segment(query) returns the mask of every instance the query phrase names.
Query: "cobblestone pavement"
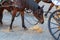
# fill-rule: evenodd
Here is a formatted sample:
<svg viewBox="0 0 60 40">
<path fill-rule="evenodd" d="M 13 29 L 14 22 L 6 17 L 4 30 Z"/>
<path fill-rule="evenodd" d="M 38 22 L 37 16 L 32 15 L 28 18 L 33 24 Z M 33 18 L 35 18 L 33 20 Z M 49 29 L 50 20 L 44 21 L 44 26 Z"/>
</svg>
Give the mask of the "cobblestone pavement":
<svg viewBox="0 0 60 40">
<path fill-rule="evenodd" d="M 51 35 L 48 28 L 48 18 L 45 18 L 45 20 L 44 24 L 37 24 L 40 25 L 38 26 L 42 28 L 43 32 L 41 33 L 36 32 L 31 30 L 24 31 L 22 27 L 21 26 L 21 17 L 20 16 L 15 18 L 15 20 L 13 24 L 13 31 L 11 33 L 9 30 L 9 26 L 11 22 L 11 15 L 9 14 L 4 13 L 3 21 L 3 25 L 0 25 L 0 40 L 54 40 L 54 39 Z M 25 17 L 33 24 L 36 22 L 31 19 L 35 17 L 31 16 L 25 15 Z M 35 25 L 30 25 L 25 19 L 25 25 L 29 28 L 34 26 Z M 47 5 L 49 5 L 48 3 Z M 30 21 L 30 20 L 31 20 L 32 21 Z"/>
</svg>

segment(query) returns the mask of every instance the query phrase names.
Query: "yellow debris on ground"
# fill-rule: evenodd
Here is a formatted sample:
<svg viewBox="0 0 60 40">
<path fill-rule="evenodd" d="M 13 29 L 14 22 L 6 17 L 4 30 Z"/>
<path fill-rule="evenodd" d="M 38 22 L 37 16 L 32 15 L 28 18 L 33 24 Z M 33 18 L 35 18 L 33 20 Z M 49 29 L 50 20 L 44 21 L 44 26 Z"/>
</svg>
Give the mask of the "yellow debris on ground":
<svg viewBox="0 0 60 40">
<path fill-rule="evenodd" d="M 10 32 L 10 30 L 8 29 L 1 29 L 0 31 L 5 32 Z"/>
<path fill-rule="evenodd" d="M 29 29 L 37 32 L 42 33 L 43 31 L 41 27 L 38 26 L 40 25 L 36 25 L 32 27 Z"/>
</svg>

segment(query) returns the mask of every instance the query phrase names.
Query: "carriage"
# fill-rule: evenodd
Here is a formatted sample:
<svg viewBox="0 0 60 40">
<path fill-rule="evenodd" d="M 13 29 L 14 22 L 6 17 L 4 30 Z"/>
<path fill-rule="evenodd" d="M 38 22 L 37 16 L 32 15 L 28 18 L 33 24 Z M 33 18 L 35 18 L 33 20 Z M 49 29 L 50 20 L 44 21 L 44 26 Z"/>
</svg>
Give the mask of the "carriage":
<svg viewBox="0 0 60 40">
<path fill-rule="evenodd" d="M 60 10 L 57 10 L 53 12 L 50 16 L 48 22 L 48 27 L 51 34 L 54 38 L 56 40 L 60 40 L 60 12 L 59 14 Z M 4 5 L 0 7 L 10 7 L 14 5 L 12 5 L 8 6 L 10 5 L 6 6 L 4 6 Z M 2 3 L 5 1 L 3 0 L 4 1 L 0 0 L 0 5 L 2 5 Z"/>
<path fill-rule="evenodd" d="M 49 18 L 48 23 L 48 27 L 51 34 L 56 40 L 60 40 L 60 31 L 59 33 L 60 29 L 60 7 L 59 9 L 60 5 L 60 1 L 59 3 L 60 0 L 52 0 L 53 3 L 57 6 L 58 6 L 57 10 L 52 13 Z M 54 21 L 56 22 L 53 22 Z"/>
</svg>

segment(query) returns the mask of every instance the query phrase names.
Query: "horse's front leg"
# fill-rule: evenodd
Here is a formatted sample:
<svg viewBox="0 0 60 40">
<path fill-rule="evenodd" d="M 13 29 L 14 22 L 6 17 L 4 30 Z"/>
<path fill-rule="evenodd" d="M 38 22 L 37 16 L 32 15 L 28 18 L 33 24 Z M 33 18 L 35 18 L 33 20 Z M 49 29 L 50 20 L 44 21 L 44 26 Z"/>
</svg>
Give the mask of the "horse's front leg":
<svg viewBox="0 0 60 40">
<path fill-rule="evenodd" d="M 0 23 L 3 24 L 2 20 L 3 16 L 3 13 L 1 13 L 0 16 Z"/>
<path fill-rule="evenodd" d="M 27 30 L 27 28 L 24 23 L 24 11 L 22 11 L 21 14 L 22 23 L 22 27 L 26 30 Z"/>
<path fill-rule="evenodd" d="M 12 30 L 12 25 L 15 18 L 15 16 L 12 16 L 12 18 L 10 26 L 10 30 Z"/>
<path fill-rule="evenodd" d="M 0 8 L 0 23 L 3 24 L 2 20 L 3 18 L 3 10 L 4 9 Z"/>
<path fill-rule="evenodd" d="M 18 10 L 14 9 L 12 15 L 11 23 L 10 26 L 10 30 L 12 30 L 12 25 L 14 21 L 17 11 Z"/>
<path fill-rule="evenodd" d="M 52 2 L 48 10 L 45 15 L 46 16 L 47 16 L 49 12 L 52 8 L 54 5 Z"/>
</svg>

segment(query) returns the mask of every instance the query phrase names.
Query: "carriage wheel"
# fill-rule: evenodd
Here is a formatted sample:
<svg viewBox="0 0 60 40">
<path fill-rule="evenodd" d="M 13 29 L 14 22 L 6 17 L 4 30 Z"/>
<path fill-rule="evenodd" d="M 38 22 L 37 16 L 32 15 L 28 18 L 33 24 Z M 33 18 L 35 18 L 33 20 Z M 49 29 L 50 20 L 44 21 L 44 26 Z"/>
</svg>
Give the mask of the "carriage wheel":
<svg viewBox="0 0 60 40">
<path fill-rule="evenodd" d="M 54 12 L 50 15 L 48 22 L 48 27 L 51 34 L 55 40 L 60 40 L 60 12 L 59 14 L 60 10 L 58 10 Z"/>
</svg>

